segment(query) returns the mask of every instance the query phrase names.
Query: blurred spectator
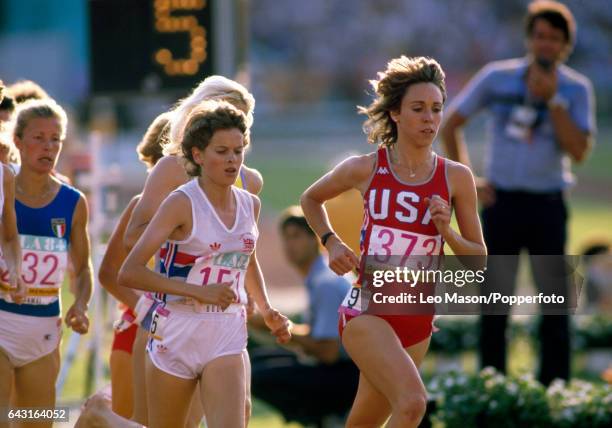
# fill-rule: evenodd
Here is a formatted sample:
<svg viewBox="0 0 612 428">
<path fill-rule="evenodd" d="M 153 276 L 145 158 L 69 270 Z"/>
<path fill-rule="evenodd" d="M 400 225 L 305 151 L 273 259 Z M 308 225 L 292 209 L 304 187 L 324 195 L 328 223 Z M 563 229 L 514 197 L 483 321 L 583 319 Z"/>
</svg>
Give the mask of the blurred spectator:
<svg viewBox="0 0 612 428">
<path fill-rule="evenodd" d="M 588 243 L 581 253 L 582 261 L 585 266 L 587 306 L 597 312 L 602 313 L 612 314 L 612 247 L 608 241 L 599 240 Z"/>
<path fill-rule="evenodd" d="M 287 100 L 298 103 L 311 101 L 314 96 L 317 101 L 344 100 L 363 100 L 366 95 L 363 90 L 364 82 L 386 63 L 387 58 L 405 54 L 412 56 L 425 55 L 437 58 L 447 71 L 447 85 L 450 95 L 455 94 L 466 77 L 484 62 L 515 55 L 523 49 L 522 41 L 514 36 L 521 23 L 524 7 L 528 0 L 501 2 L 478 0 L 463 0 L 459 2 L 432 0 L 425 2 L 385 0 L 352 0 L 348 2 L 341 0 L 286 0 L 280 8 L 276 0 L 257 0 L 257 7 L 251 7 L 252 43 L 251 62 L 255 94 L 261 106 L 271 102 L 282 105 Z M 583 25 L 576 55 L 572 56 L 572 63 L 592 77 L 597 87 L 609 91 L 612 86 L 612 73 L 607 72 L 611 63 L 612 39 L 609 32 L 612 8 L 602 7 L 603 1 L 564 0 L 569 7 L 574 8 L 577 18 Z M 310 83 L 302 85 L 291 84 L 291 76 L 298 71 L 301 81 Z M 598 99 L 604 105 L 611 105 L 604 95 Z M 432 22 L 445 23 L 435 27 Z"/>
<path fill-rule="evenodd" d="M 341 346 L 338 335 L 338 307 L 351 285 L 348 279 L 336 275 L 328 267 L 324 257 L 320 253 L 318 239 L 307 223 L 300 208 L 296 206 L 286 210 L 281 219 L 280 226 L 284 250 L 289 261 L 303 277 L 307 288 L 309 301 L 304 323 L 294 325 L 289 350 L 278 348 L 262 347 L 251 351 L 252 367 L 252 396 L 265 401 L 278 409 L 288 421 L 294 420 L 304 424 L 319 423 L 326 417 L 336 415 L 342 418 L 348 412 L 357 389 L 359 372 Z M 255 316 L 249 320 L 249 326 L 256 329 L 265 328 L 259 317 Z M 303 355 L 310 356 L 311 363 L 304 359 Z"/>
<path fill-rule="evenodd" d="M 575 19 L 567 7 L 555 1 L 542 0 L 530 3 L 525 22 L 527 57 L 494 62 L 484 67 L 457 97 L 449 109 L 447 121 L 441 132 L 449 157 L 470 166 L 469 154 L 463 140 L 462 128 L 471 117 L 485 109 L 491 114 L 489 150 L 484 178 L 477 178 L 478 197 L 483 206 L 482 215 L 484 237 L 490 254 L 486 292 L 498 291 L 506 295 L 514 294 L 519 252 L 526 248 L 532 257 L 531 266 L 537 288 L 546 295 L 568 295 L 565 267 L 562 257 L 548 257 L 565 254 L 567 235 L 567 209 L 564 191 L 573 183 L 569 158 L 576 162 L 583 161 L 590 149 L 595 131 L 594 97 L 591 82 L 584 76 L 564 65 L 574 46 L 576 28 Z M 568 312 L 551 312 L 555 309 L 540 305 L 543 314 L 540 325 L 540 381 L 547 385 L 556 377 L 568 379 L 570 372 L 570 337 Z M 482 315 L 481 323 L 480 353 L 482 366 L 493 366 L 502 372 L 506 371 L 506 330 L 508 318 L 508 308 L 502 308 L 503 313 Z M 503 259 L 494 255 L 504 255 Z"/>
</svg>

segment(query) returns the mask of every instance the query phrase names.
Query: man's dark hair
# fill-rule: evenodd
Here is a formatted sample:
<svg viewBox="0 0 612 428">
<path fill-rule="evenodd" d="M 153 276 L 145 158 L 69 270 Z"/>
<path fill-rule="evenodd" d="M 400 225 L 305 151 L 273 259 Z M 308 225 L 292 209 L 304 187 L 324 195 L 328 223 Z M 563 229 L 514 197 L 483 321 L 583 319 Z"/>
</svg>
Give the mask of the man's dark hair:
<svg viewBox="0 0 612 428">
<path fill-rule="evenodd" d="M 602 240 L 596 240 L 598 241 L 589 242 L 582 251 L 581 255 L 586 258 L 589 258 L 596 255 L 605 254 L 609 252 L 611 248 L 611 242 Z"/>
<path fill-rule="evenodd" d="M 286 227 L 290 225 L 294 225 L 302 229 L 307 232 L 310 236 L 316 237 L 316 235 L 309 225 L 303 213 L 302 209 L 298 206 L 291 206 L 284 210 L 282 214 L 279 222 L 280 230 L 284 231 Z"/>
<path fill-rule="evenodd" d="M 544 19 L 553 27 L 562 31 L 568 45 L 573 46 L 575 41 L 576 29 L 576 24 L 575 19 L 569 8 L 563 4 L 552 0 L 540 0 L 532 2 L 529 6 L 525 20 L 525 29 L 527 37 L 531 37 L 537 19 Z"/>
</svg>

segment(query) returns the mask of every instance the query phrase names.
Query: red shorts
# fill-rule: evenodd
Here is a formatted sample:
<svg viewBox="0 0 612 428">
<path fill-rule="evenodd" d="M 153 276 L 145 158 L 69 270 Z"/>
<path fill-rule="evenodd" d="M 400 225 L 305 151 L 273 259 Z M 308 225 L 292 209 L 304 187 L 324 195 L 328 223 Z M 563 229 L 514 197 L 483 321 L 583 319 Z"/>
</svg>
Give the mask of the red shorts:
<svg viewBox="0 0 612 428">
<path fill-rule="evenodd" d="M 387 321 L 400 341 L 403 348 L 414 345 L 430 337 L 433 331 L 433 324 L 434 314 L 429 315 L 375 315 L 378 317 Z M 341 338 L 345 326 L 349 321 L 356 317 L 343 313 L 339 313 L 339 333 Z"/>
<path fill-rule="evenodd" d="M 119 350 L 124 351 L 130 354 L 132 353 L 132 350 L 138 328 L 138 324 L 132 324 L 130 327 L 123 331 L 119 332 L 115 329 L 112 346 L 112 351 Z M 135 317 L 134 313 L 129 309 L 125 311 L 130 313 Z"/>
</svg>

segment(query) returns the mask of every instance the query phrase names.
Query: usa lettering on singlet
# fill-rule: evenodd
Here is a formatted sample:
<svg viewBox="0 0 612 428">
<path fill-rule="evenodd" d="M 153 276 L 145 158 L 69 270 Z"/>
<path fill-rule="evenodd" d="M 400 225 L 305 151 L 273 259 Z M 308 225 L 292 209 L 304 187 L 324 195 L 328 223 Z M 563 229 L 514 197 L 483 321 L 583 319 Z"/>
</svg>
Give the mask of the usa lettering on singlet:
<svg viewBox="0 0 612 428">
<path fill-rule="evenodd" d="M 446 159 L 435 155 L 433 173 L 421 183 L 405 183 L 398 178 L 390 165 L 388 149 L 380 148 L 377 152 L 377 160 L 372 179 L 364 195 L 364 218 L 361 231 L 361 257 L 359 267 L 359 276 L 357 282 L 344 299 L 339 309 L 340 313 L 355 316 L 363 312 L 368 298 L 361 295 L 365 272 L 392 261 L 412 269 L 429 268 L 443 252 L 444 241 L 434 225 L 425 199 L 437 195 L 450 203 L 450 194 L 447 179 Z"/>
<path fill-rule="evenodd" d="M 158 293 L 158 297 L 167 302 L 177 301 L 195 305 L 198 312 L 222 312 L 231 313 L 240 311 L 247 301 L 247 297 L 244 282 L 251 254 L 253 253 L 258 235 L 258 229 L 255 221 L 253 195 L 232 185 L 232 194 L 236 202 L 236 215 L 233 226 L 229 229 L 220 219 L 206 195 L 199 185 L 196 178 L 175 190 L 186 195 L 190 200 L 192 212 L 192 232 L 186 240 L 180 241 L 168 240 L 160 252 L 160 273 L 170 278 L 184 281 L 191 284 L 204 286 L 217 283 L 231 282 L 238 299 L 224 311 L 218 305 L 201 305 L 186 297 Z"/>
<path fill-rule="evenodd" d="M 47 206 L 40 208 L 31 208 L 15 200 L 17 223 L 22 253 L 22 279 L 28 287 L 28 293 L 24 303 L 20 305 L 13 303 L 6 287 L 2 286 L 0 294 L 0 310 L 26 315 L 46 317 L 60 315 L 60 291 L 68 264 L 68 254 L 70 247 L 70 238 L 73 215 L 81 192 L 66 184 L 62 184 L 56 197 Z M 1 273 L 4 282 L 8 281 L 8 272 L 4 269 Z"/>
</svg>

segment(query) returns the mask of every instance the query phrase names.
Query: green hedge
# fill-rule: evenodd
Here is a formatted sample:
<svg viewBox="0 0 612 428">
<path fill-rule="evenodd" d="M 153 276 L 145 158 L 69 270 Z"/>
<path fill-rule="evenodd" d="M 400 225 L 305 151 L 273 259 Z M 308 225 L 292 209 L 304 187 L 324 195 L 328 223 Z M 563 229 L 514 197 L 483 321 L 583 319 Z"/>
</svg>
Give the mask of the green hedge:
<svg viewBox="0 0 612 428">
<path fill-rule="evenodd" d="M 578 316 L 574 317 L 575 346 L 577 349 L 612 348 L 612 316 L 596 315 L 590 316 Z"/>
<path fill-rule="evenodd" d="M 476 374 L 453 372 L 438 376 L 431 381 L 429 387 L 432 398 L 436 401 L 436 411 L 430 418 L 435 424 L 450 428 L 485 427 L 508 428 L 522 427 L 539 428 L 606 428 L 612 426 L 612 388 L 608 385 L 595 385 L 587 382 L 574 380 L 567 384 L 561 381 L 555 382 L 547 389 L 529 375 L 518 377 L 506 377 L 491 368 L 487 368 Z"/>
<path fill-rule="evenodd" d="M 477 316 L 443 316 L 436 319 L 435 324 L 440 330 L 433 334 L 430 347 L 432 351 L 452 354 L 466 350 L 475 349 L 478 343 L 479 321 Z M 582 350 L 612 347 L 612 316 L 596 315 L 581 315 L 572 317 L 573 323 L 573 346 L 575 350 Z M 540 317 L 530 317 L 517 322 L 511 322 L 510 336 L 514 337 L 522 335 L 537 337 L 537 324 Z"/>
</svg>

